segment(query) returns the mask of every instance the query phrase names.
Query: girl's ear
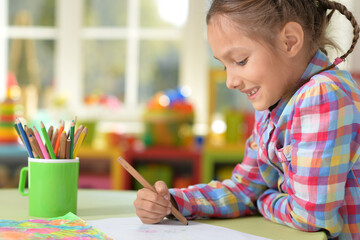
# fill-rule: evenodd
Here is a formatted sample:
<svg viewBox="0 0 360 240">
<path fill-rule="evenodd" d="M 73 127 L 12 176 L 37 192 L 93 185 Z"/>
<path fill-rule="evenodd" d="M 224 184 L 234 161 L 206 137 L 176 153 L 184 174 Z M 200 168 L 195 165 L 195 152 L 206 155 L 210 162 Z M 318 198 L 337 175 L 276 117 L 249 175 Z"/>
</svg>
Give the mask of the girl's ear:
<svg viewBox="0 0 360 240">
<path fill-rule="evenodd" d="M 288 22 L 283 28 L 280 33 L 281 41 L 283 48 L 284 51 L 285 49 L 285 53 L 290 57 L 293 57 L 297 55 L 303 46 L 304 42 L 304 32 L 300 24 L 296 22 Z"/>
</svg>

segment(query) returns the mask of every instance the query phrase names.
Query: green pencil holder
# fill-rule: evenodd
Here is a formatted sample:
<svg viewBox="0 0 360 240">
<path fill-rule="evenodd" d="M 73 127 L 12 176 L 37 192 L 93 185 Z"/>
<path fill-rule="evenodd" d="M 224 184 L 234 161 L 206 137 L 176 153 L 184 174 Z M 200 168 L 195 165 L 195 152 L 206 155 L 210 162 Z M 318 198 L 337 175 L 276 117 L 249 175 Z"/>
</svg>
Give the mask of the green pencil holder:
<svg viewBox="0 0 360 240">
<path fill-rule="evenodd" d="M 29 197 L 29 215 L 35 217 L 55 217 L 62 216 L 70 212 L 77 214 L 77 196 L 78 188 L 79 166 L 79 159 L 40 159 L 28 158 L 28 167 L 21 168 L 19 184 L 19 191 L 21 195 Z M 25 191 L 26 178 L 28 178 L 28 191 Z"/>
</svg>

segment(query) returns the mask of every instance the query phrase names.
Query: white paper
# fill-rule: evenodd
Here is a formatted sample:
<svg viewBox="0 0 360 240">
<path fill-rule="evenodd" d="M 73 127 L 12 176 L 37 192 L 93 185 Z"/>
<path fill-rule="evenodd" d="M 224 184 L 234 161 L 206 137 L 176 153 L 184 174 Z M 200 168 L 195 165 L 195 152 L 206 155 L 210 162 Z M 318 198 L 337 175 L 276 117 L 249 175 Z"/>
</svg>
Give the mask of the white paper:
<svg viewBox="0 0 360 240">
<path fill-rule="evenodd" d="M 165 220 L 158 224 L 143 224 L 138 217 L 133 217 L 129 218 L 114 218 L 86 221 L 95 228 L 97 228 L 115 239 L 138 240 L 206 240 L 210 240 L 212 239 L 217 240 L 226 239 L 249 240 L 269 240 L 269 239 L 221 227 L 213 225 L 201 223 L 193 221 L 189 221 L 189 225 L 186 226 L 177 221 L 165 219 Z"/>
</svg>

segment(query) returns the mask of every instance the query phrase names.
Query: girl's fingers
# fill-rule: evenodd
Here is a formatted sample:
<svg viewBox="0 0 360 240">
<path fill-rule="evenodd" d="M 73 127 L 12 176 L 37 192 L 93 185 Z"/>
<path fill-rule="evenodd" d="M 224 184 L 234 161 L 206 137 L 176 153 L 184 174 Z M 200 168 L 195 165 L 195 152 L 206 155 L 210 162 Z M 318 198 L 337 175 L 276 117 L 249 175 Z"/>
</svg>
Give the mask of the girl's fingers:
<svg viewBox="0 0 360 240">
<path fill-rule="evenodd" d="M 159 194 L 152 191 L 148 189 L 144 188 L 142 189 L 140 189 L 137 193 L 137 200 L 144 201 L 152 202 L 167 208 L 167 207 L 171 207 L 171 205 L 170 200 L 165 199 L 164 197 Z"/>
<path fill-rule="evenodd" d="M 165 206 L 159 204 L 155 202 L 140 199 L 136 199 L 134 202 L 134 205 L 136 209 L 143 210 L 150 213 L 151 214 L 156 214 L 165 215 L 163 216 L 170 214 L 171 205 L 170 204 Z"/>
<path fill-rule="evenodd" d="M 140 221 L 141 219 L 142 223 L 147 224 L 154 224 L 158 223 L 162 221 L 164 217 L 158 218 L 151 218 L 145 217 L 141 218 L 140 216 Z"/>
<path fill-rule="evenodd" d="M 165 198 L 166 200 L 170 200 L 170 194 L 167 186 L 165 182 L 163 181 L 157 181 L 154 185 L 155 188 L 158 193 L 159 194 Z"/>
<path fill-rule="evenodd" d="M 160 222 L 165 216 L 171 214 L 171 208 L 170 195 L 167 187 L 165 183 L 161 181 L 155 182 L 155 188 L 157 192 L 154 192 L 150 190 L 145 188 L 138 190 L 136 200 L 134 201 L 134 205 L 136 209 L 136 213 L 143 223 L 147 224 L 151 224 Z"/>
</svg>

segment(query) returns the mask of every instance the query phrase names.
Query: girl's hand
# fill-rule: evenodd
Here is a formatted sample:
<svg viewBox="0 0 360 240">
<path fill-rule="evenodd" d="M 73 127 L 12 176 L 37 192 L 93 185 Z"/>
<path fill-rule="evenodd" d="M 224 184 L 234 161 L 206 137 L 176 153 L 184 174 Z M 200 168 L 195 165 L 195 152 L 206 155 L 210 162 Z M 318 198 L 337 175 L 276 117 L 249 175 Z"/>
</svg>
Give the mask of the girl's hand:
<svg viewBox="0 0 360 240">
<path fill-rule="evenodd" d="M 158 223 L 167 215 L 171 214 L 171 209 L 170 194 L 167 185 L 162 181 L 158 181 L 154 184 L 155 190 L 156 188 L 157 193 L 145 188 L 138 190 L 136 200 L 134 201 L 134 205 L 136 209 L 136 214 L 141 220 L 144 224 L 149 224 Z"/>
</svg>

